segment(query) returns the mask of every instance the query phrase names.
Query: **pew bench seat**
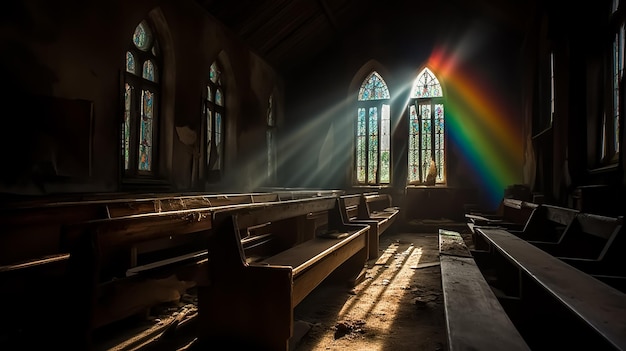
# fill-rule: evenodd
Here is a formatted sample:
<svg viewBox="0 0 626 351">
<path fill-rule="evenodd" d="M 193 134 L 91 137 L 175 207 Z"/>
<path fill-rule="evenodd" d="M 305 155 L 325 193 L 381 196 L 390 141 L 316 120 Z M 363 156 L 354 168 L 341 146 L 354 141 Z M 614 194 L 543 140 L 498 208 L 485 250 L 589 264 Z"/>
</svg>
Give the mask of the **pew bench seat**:
<svg viewBox="0 0 626 351">
<path fill-rule="evenodd" d="M 486 281 L 459 233 L 440 229 L 439 236 L 440 265 L 441 271 L 448 350 L 530 350 L 528 346 L 510 319 L 491 288 Z"/>
<path fill-rule="evenodd" d="M 331 277 L 340 281 L 349 281 L 359 274 L 366 262 L 369 225 L 344 224 L 338 209 L 337 196 L 289 200 L 263 206 L 231 211 L 215 212 L 213 221 L 215 226 L 209 241 L 210 285 L 200 288 L 199 293 L 201 335 L 207 343 L 221 340 L 236 341 L 259 350 L 287 350 L 294 328 L 293 309 L 317 286 Z M 265 250 L 255 247 L 263 257 L 252 261 L 248 259 L 249 253 L 242 245 L 242 237 L 271 234 L 271 248 Z"/>
<path fill-rule="evenodd" d="M 476 228 L 480 238 L 488 243 L 490 253 L 499 257 L 501 266 L 507 263 L 518 271 L 518 279 L 515 283 L 521 302 L 520 312 L 527 316 L 532 316 L 528 328 L 537 327 L 534 333 L 544 333 L 540 339 L 541 346 L 571 348 L 615 349 L 620 350 L 626 349 L 626 294 L 581 271 L 505 230 L 489 228 Z M 568 327 L 560 333 L 540 326 L 553 325 L 558 323 Z"/>
<path fill-rule="evenodd" d="M 352 194 L 340 196 L 340 202 L 341 210 L 344 222 L 349 223 L 366 224 L 371 227 L 368 242 L 368 259 L 378 258 L 379 254 L 379 246 L 380 236 L 392 228 L 400 214 L 400 208 L 392 205 L 392 199 L 389 194 L 369 193 L 364 193 L 360 194 Z"/>
</svg>

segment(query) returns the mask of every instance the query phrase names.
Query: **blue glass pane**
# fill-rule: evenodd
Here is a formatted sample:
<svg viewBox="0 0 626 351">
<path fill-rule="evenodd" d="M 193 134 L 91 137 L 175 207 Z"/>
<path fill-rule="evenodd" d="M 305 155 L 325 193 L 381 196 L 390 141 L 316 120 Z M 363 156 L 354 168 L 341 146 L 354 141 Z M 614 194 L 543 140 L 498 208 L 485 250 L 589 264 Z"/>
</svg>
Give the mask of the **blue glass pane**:
<svg viewBox="0 0 626 351">
<path fill-rule="evenodd" d="M 130 52 L 127 52 L 126 55 L 126 71 L 135 74 L 136 72 L 136 67 L 134 55 Z"/>
<path fill-rule="evenodd" d="M 215 103 L 220 106 L 223 106 L 223 101 L 221 89 L 218 88 L 216 91 L 215 98 Z"/>
<path fill-rule="evenodd" d="M 156 82 L 156 76 L 155 67 L 151 60 L 148 60 L 144 62 L 143 67 L 143 72 L 142 77 L 151 81 Z"/>
<path fill-rule="evenodd" d="M 151 45 L 151 33 L 149 28 L 144 21 L 137 26 L 133 35 L 133 42 L 138 49 L 145 51 L 149 49 Z"/>
<path fill-rule="evenodd" d="M 374 100 L 389 99 L 390 96 L 388 88 L 386 84 L 380 75 L 376 72 L 372 72 L 361 85 L 358 95 L 358 101 Z"/>
</svg>

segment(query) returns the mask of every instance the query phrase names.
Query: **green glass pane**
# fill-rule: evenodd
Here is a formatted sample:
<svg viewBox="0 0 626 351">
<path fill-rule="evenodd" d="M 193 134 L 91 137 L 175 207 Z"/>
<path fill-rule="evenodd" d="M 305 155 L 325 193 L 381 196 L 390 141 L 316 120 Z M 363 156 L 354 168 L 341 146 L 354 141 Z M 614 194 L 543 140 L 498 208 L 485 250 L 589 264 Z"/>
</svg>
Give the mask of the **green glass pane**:
<svg viewBox="0 0 626 351">
<path fill-rule="evenodd" d="M 152 166 L 151 162 L 152 158 L 152 138 L 154 95 L 152 92 L 146 90 L 142 90 L 142 108 L 140 130 L 139 152 L 138 169 L 144 171 L 150 171 Z"/>
<path fill-rule="evenodd" d="M 219 77 L 220 73 L 217 66 L 216 62 L 215 62 L 211 64 L 209 73 L 210 79 L 213 83 L 217 84 L 218 82 Z"/>
<path fill-rule="evenodd" d="M 357 125 L 357 136 L 361 136 L 366 134 L 366 128 L 365 113 L 365 109 L 363 108 L 359 108 L 358 110 Z"/>
<path fill-rule="evenodd" d="M 381 152 L 380 179 L 380 183 L 383 183 L 388 184 L 390 181 L 390 152 L 387 150 Z"/>
<path fill-rule="evenodd" d="M 365 178 L 366 153 L 365 135 L 361 135 L 357 137 L 356 144 L 357 174 L 357 182 L 364 183 L 366 179 Z"/>
</svg>

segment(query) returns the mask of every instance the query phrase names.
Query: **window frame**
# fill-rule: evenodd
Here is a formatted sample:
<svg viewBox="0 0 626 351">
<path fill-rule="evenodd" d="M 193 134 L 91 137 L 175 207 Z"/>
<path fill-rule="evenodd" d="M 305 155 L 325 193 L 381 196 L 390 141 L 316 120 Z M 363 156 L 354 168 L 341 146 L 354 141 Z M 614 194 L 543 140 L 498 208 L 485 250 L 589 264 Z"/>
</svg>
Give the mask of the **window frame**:
<svg viewBox="0 0 626 351">
<path fill-rule="evenodd" d="M 354 133 L 355 143 L 353 151 L 354 162 L 353 163 L 353 183 L 359 186 L 390 186 L 393 178 L 392 173 L 392 158 L 391 117 L 391 97 L 389 93 L 389 88 L 381 74 L 374 70 L 366 74 L 359 87 L 357 94 L 356 111 Z M 377 141 L 378 145 L 376 158 L 378 165 L 373 181 L 370 181 L 370 177 L 369 168 L 371 160 L 369 156 L 370 135 L 369 112 L 371 108 L 376 108 L 377 114 L 377 126 L 378 136 Z M 388 145 L 389 145 L 389 179 L 386 183 L 381 181 L 381 163 L 383 155 L 381 142 L 383 133 L 383 117 L 384 105 L 388 109 L 389 113 L 388 131 L 389 135 Z M 377 75 L 387 92 L 390 98 L 359 100 L 359 93 L 373 74 Z M 363 182 L 359 180 L 358 146 L 359 134 L 359 109 L 365 109 L 365 150 L 366 154 L 365 159 L 365 178 Z"/>
<path fill-rule="evenodd" d="M 600 167 L 614 166 L 619 162 L 621 143 L 620 137 L 621 133 L 621 122 L 624 111 L 624 84 L 623 86 L 624 68 L 625 38 L 626 34 L 626 19 L 624 12 L 623 5 L 618 0 L 614 0 L 611 8 L 609 37 L 607 67 L 606 73 L 607 77 L 607 101 L 604 113 L 599 119 L 598 131 L 598 149 L 597 153 L 598 165 Z"/>
<path fill-rule="evenodd" d="M 203 145 L 204 151 L 203 168 L 206 176 L 206 180 L 210 183 L 219 182 L 222 178 L 225 161 L 225 130 L 226 110 L 225 106 L 226 102 L 225 90 L 222 81 L 223 67 L 216 59 L 209 67 L 209 72 L 207 82 L 204 87 L 203 98 L 203 107 L 202 112 L 204 141 Z M 210 70 L 214 64 L 216 68 L 217 76 L 214 83 L 210 77 Z M 219 157 L 216 161 L 216 165 L 211 163 L 211 158 L 213 154 L 212 150 L 218 153 Z M 222 99 L 222 105 L 216 104 L 216 95 L 219 89 Z M 216 116 L 219 112 L 220 118 L 220 129 L 216 128 Z M 215 144 L 218 134 L 221 142 L 219 146 Z M 211 136 L 209 133 L 209 111 L 210 112 Z"/>
<path fill-rule="evenodd" d="M 160 51 L 158 34 L 151 20 L 147 18 L 139 23 L 135 28 L 144 25 L 149 31 L 151 43 L 149 50 L 142 50 L 135 45 L 132 35 L 128 48 L 124 53 L 123 83 L 121 88 L 123 105 L 120 136 L 121 144 L 121 168 L 124 179 L 153 179 L 158 176 L 160 128 L 160 116 L 162 100 L 162 85 L 163 59 Z M 153 95 L 152 121 L 151 126 L 152 137 L 150 170 L 143 170 L 139 168 L 140 150 L 139 144 L 141 128 L 142 95 L 142 91 L 150 91 Z M 127 83 L 131 88 L 129 115 L 130 121 L 129 125 L 128 158 L 128 167 L 126 167 L 125 145 L 126 95 L 126 87 Z M 155 82 L 142 77 L 143 65 L 148 59 L 153 63 L 155 71 Z M 135 73 L 127 71 L 127 55 L 130 51 L 135 62 Z"/>
<path fill-rule="evenodd" d="M 427 172 L 420 166 L 418 169 L 418 179 L 411 181 L 411 165 L 409 164 L 411 151 L 410 147 L 411 131 L 411 107 L 415 107 L 416 113 L 418 117 L 418 125 L 421 125 L 422 118 L 419 112 L 419 105 L 426 103 L 430 106 L 431 136 L 430 151 L 431 149 L 431 159 L 435 159 L 436 146 L 436 137 L 437 131 L 435 127 L 436 117 L 435 108 L 438 104 L 442 106 L 443 130 L 442 132 L 443 146 L 442 166 L 438 167 L 437 177 L 434 184 L 446 185 L 447 181 L 447 136 L 445 100 L 444 86 L 432 70 L 427 67 L 423 67 L 418 73 L 413 83 L 414 89 L 416 82 L 423 73 L 427 70 L 437 82 L 441 91 L 441 96 L 413 97 L 410 93 L 406 109 L 407 131 L 408 129 L 407 140 L 407 183 L 411 185 L 425 185 L 427 180 Z M 422 133 L 419 131 L 417 153 L 418 165 L 422 165 L 424 162 L 422 155 Z"/>
</svg>

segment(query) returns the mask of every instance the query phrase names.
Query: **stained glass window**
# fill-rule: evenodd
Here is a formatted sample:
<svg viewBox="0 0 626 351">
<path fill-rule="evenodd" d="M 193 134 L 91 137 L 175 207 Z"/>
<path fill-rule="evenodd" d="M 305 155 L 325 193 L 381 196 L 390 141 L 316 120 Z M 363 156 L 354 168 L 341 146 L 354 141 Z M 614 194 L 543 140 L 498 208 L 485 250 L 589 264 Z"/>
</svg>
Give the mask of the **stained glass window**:
<svg viewBox="0 0 626 351">
<path fill-rule="evenodd" d="M 445 183 L 445 120 L 442 88 L 437 78 L 427 67 L 418 74 L 418 75 L 414 82 L 410 95 L 410 101 L 408 107 L 409 122 L 408 149 L 408 182 L 412 184 L 425 183 L 431 163 L 434 159 L 437 172 L 436 183 Z"/>
<path fill-rule="evenodd" d="M 385 82 L 378 72 L 372 71 L 364 80 L 359 90 L 357 98 L 357 111 L 355 139 L 355 165 L 354 169 L 356 184 L 389 184 L 391 179 L 390 117 L 389 91 Z"/>
<path fill-rule="evenodd" d="M 206 89 L 205 106 L 205 115 L 206 135 L 205 139 L 206 169 L 209 181 L 215 181 L 219 180 L 224 161 L 224 129 L 225 107 L 225 100 L 221 77 L 221 69 L 216 60 L 209 67 Z"/>
<path fill-rule="evenodd" d="M 388 99 L 390 98 L 389 93 L 387 86 L 382 78 L 378 73 L 374 71 L 366 79 L 363 83 L 359 91 L 358 98 L 359 101 Z"/>
<path fill-rule="evenodd" d="M 438 97 L 442 97 L 442 93 L 441 86 L 439 82 L 432 72 L 426 67 L 418 76 L 413 85 L 410 96 L 412 98 L 423 98 Z"/>
<path fill-rule="evenodd" d="M 598 166 L 618 163 L 619 159 L 620 141 L 620 114 L 623 109 L 623 93 L 621 90 L 622 82 L 624 75 L 626 24 L 626 20 L 622 14 L 623 6 L 618 0 L 613 0 L 610 14 L 611 32 L 612 46 L 610 52 L 610 58 L 611 66 L 610 76 L 606 77 L 612 91 L 610 103 L 608 103 L 603 114 L 598 122 L 599 136 L 598 154 L 599 158 Z"/>
<path fill-rule="evenodd" d="M 159 69 L 160 57 L 158 57 L 157 41 L 153 31 L 148 21 L 142 21 L 136 28 L 131 38 L 125 61 L 124 90 L 124 113 L 121 130 L 122 164 L 126 177 L 154 175 L 155 143 L 157 136 L 157 127 L 159 96 L 160 92 L 159 79 Z"/>
</svg>

